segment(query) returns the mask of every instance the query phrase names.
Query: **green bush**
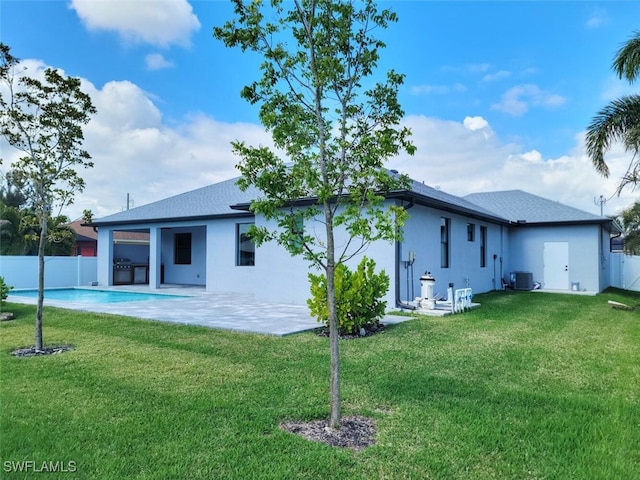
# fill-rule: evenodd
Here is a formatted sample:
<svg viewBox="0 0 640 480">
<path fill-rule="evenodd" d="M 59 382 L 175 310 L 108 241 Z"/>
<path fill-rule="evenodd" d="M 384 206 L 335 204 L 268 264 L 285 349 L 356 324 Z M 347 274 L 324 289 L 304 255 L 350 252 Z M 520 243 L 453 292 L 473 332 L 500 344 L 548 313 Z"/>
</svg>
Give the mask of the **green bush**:
<svg viewBox="0 0 640 480">
<path fill-rule="evenodd" d="M 335 285 L 336 305 L 339 330 L 341 334 L 357 334 L 364 326 L 377 326 L 385 311 L 387 302 L 382 300 L 389 287 L 389 278 L 385 271 L 375 274 L 375 261 L 364 257 L 354 273 L 343 264 L 339 264 L 335 271 Z M 329 315 L 327 301 L 326 278 L 324 274 L 317 275 L 309 274 L 311 285 L 311 297 L 307 302 L 312 315 L 327 326 L 329 325 Z"/>
<path fill-rule="evenodd" d="M 5 300 L 7 299 L 9 291 L 13 289 L 13 287 L 6 284 L 3 277 L 0 277 L 0 312 L 3 311 L 4 303 L 5 305 Z"/>
</svg>

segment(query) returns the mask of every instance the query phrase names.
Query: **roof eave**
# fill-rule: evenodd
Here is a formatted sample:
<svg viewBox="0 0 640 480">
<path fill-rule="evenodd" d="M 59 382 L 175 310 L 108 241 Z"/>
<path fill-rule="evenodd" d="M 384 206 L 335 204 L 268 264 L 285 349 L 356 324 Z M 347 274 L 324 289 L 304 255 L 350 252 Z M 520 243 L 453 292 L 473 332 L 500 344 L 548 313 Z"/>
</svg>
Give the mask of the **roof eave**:
<svg viewBox="0 0 640 480">
<path fill-rule="evenodd" d="M 503 225 L 509 225 L 510 223 L 507 219 L 497 216 L 483 213 L 473 209 L 455 205 L 423 195 L 410 191 L 405 190 L 392 192 L 386 197 L 392 199 L 397 199 L 409 201 L 425 206 L 434 208 L 451 213 L 461 214 L 470 218 L 489 221 Z"/>
<path fill-rule="evenodd" d="M 126 225 L 142 225 L 147 224 L 170 223 L 186 222 L 208 220 L 223 218 L 237 218 L 254 217 L 253 213 L 249 212 L 243 213 L 240 212 L 236 213 L 230 213 L 211 215 L 204 215 L 184 217 L 174 217 L 154 218 L 140 219 L 104 221 L 96 220 L 93 221 L 92 225 L 98 228 L 102 226 L 104 227 Z"/>
<path fill-rule="evenodd" d="M 618 230 L 615 224 L 612 220 L 604 218 L 605 219 L 581 220 L 548 221 L 528 222 L 530 221 L 510 221 L 510 226 L 517 227 L 529 227 L 552 226 L 563 226 L 586 225 L 602 225 L 609 226 L 611 231 Z"/>
</svg>

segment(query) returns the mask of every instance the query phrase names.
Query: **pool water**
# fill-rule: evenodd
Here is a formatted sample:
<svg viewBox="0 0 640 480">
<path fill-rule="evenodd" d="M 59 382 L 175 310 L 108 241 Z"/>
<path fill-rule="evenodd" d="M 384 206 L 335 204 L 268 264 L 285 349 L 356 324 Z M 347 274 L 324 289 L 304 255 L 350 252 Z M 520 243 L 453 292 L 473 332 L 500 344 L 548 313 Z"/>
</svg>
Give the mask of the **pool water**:
<svg viewBox="0 0 640 480">
<path fill-rule="evenodd" d="M 186 296 L 176 295 L 146 293 L 103 290 L 69 288 L 67 289 L 45 289 L 44 296 L 45 300 L 59 300 L 71 302 L 93 303 L 97 304 L 127 302 L 138 301 L 152 301 L 173 299 L 180 298 L 187 298 Z M 9 295 L 33 298 L 37 298 L 38 294 L 38 290 L 22 290 L 20 291 L 11 291 Z"/>
</svg>

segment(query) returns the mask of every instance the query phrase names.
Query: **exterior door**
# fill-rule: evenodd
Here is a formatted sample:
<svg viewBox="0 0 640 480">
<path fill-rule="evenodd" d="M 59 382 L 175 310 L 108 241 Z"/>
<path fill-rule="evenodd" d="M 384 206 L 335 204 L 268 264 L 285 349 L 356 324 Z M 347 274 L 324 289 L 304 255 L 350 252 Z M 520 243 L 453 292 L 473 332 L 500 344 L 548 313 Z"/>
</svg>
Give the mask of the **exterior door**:
<svg viewBox="0 0 640 480">
<path fill-rule="evenodd" d="M 551 290 L 569 290 L 569 249 L 568 242 L 544 242 L 544 288 Z"/>
</svg>

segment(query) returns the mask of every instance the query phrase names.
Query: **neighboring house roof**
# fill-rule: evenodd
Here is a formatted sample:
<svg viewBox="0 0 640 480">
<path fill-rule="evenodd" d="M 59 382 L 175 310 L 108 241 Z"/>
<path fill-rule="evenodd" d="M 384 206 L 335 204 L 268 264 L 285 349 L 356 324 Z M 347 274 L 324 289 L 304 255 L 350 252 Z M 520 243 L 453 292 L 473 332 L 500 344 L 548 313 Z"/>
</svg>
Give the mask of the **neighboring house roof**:
<svg viewBox="0 0 640 480">
<path fill-rule="evenodd" d="M 77 220 L 67 225 L 76 233 L 76 241 L 97 242 L 98 235 L 93 226 L 87 224 L 82 220 Z M 130 243 L 149 242 L 149 232 L 118 231 L 114 233 L 114 241 L 117 243 L 125 243 L 132 242 Z"/>
<path fill-rule="evenodd" d="M 67 225 L 76 233 L 76 240 L 81 241 L 97 241 L 97 232 L 92 228 L 94 227 L 84 225 L 84 220 L 77 220 Z"/>
<path fill-rule="evenodd" d="M 591 223 L 612 224 L 611 219 L 599 216 L 520 190 L 476 193 L 465 196 L 467 200 L 508 220 L 513 223 L 528 224 L 582 224 Z"/>
</svg>

